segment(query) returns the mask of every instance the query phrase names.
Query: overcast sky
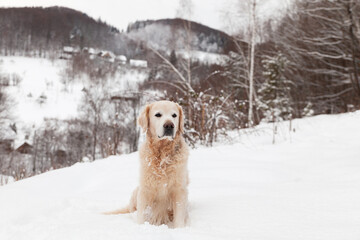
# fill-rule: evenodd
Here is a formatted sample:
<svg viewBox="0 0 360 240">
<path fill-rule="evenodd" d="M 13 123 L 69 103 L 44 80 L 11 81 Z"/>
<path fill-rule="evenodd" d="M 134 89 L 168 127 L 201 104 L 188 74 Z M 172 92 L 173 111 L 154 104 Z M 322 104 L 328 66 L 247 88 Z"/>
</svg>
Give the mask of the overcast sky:
<svg viewBox="0 0 360 240">
<path fill-rule="evenodd" d="M 42 7 L 57 6 L 63 6 L 75 9 L 85 13 L 96 19 L 100 18 L 110 24 L 120 29 L 126 29 L 128 23 L 138 20 L 169 18 L 175 18 L 179 4 L 179 0 L 0 0 L 0 7 L 44 6 Z M 193 13 L 190 19 L 214 28 L 229 32 L 234 29 L 229 27 L 229 21 L 223 16 L 228 16 L 227 11 L 234 11 L 234 2 L 242 0 L 192 0 L 193 8 Z M 278 8 L 282 8 L 282 4 L 290 0 L 259 0 L 268 2 L 262 11 L 269 15 L 270 14 L 276 12 Z"/>
</svg>

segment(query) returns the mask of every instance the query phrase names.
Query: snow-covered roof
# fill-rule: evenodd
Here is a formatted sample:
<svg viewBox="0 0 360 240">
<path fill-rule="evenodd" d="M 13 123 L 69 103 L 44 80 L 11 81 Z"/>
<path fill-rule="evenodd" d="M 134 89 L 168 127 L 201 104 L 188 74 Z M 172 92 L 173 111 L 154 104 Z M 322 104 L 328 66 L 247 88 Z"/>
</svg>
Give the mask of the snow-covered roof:
<svg viewBox="0 0 360 240">
<path fill-rule="evenodd" d="M 79 48 L 75 48 L 70 46 L 64 46 L 63 48 L 63 52 L 66 53 L 76 53 L 80 52 L 80 49 Z"/>
<path fill-rule="evenodd" d="M 64 46 L 63 49 L 64 52 L 69 53 L 73 53 L 74 52 L 74 48 L 70 46 Z"/>
<path fill-rule="evenodd" d="M 25 141 L 22 139 L 17 139 L 14 144 L 14 149 L 18 149 L 19 148 L 25 144 L 26 145 L 32 146 L 32 141 L 28 140 L 25 140 Z"/>
<path fill-rule="evenodd" d="M 138 60 L 130 59 L 130 65 L 136 67 L 142 67 L 146 68 L 147 66 L 147 61 L 143 60 Z"/>
<path fill-rule="evenodd" d="M 88 51 L 89 54 L 95 54 L 96 52 L 94 48 L 89 48 Z"/>
<path fill-rule="evenodd" d="M 103 51 L 101 57 L 106 58 L 115 58 L 115 54 L 109 51 Z"/>
<path fill-rule="evenodd" d="M 126 62 L 127 60 L 126 56 L 122 55 L 118 55 L 117 57 L 116 55 L 116 60 Z"/>
</svg>

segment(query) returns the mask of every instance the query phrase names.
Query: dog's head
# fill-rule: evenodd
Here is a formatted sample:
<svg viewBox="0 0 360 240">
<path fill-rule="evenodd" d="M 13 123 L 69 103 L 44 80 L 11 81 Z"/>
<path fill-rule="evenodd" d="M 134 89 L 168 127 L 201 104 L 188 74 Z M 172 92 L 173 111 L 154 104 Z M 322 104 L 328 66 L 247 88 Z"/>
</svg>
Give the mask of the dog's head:
<svg viewBox="0 0 360 240">
<path fill-rule="evenodd" d="M 180 105 L 176 103 L 168 101 L 159 101 L 153 103 L 146 106 L 140 115 L 138 119 L 138 123 L 142 128 L 144 132 L 149 132 L 153 138 L 160 140 L 166 139 L 170 140 L 174 139 L 178 132 L 183 134 L 184 128 L 184 118 L 182 109 Z"/>
</svg>

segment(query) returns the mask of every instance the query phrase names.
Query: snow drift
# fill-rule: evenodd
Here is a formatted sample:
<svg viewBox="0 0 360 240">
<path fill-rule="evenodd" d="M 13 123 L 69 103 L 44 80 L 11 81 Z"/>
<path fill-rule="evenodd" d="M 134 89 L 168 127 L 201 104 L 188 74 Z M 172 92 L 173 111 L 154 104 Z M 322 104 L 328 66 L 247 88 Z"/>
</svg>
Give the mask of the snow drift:
<svg viewBox="0 0 360 240">
<path fill-rule="evenodd" d="M 138 166 L 137 153 L 110 158 L 89 163 L 77 164 L 71 167 L 54 171 L 0 187 L 0 239 L 40 239 L 200 239 L 277 239 L 327 239 L 359 239 L 360 235 L 360 157 L 360 111 L 339 115 L 313 117 L 294 121 L 293 125 L 296 131 L 291 134 L 291 142 L 284 125 L 283 134 L 275 145 L 271 144 L 271 127 L 263 124 L 254 130 L 241 133 L 235 144 L 224 145 L 211 148 L 202 148 L 191 151 L 189 160 L 190 182 L 189 190 L 190 212 L 190 225 L 182 229 L 170 229 L 166 226 L 137 225 L 135 214 L 108 216 L 100 213 L 118 208 L 127 204 L 132 190 L 136 187 L 138 178 Z"/>
</svg>

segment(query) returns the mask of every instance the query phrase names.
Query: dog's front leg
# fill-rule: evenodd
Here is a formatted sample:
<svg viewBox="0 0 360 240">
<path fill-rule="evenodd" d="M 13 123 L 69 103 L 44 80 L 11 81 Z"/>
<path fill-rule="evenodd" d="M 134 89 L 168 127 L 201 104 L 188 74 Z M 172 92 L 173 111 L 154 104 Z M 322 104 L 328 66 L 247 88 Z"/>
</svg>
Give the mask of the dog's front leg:
<svg viewBox="0 0 360 240">
<path fill-rule="evenodd" d="M 187 215 L 187 191 L 183 189 L 178 191 L 174 194 L 173 211 L 174 209 L 174 221 L 173 221 L 175 229 L 176 228 L 181 227 L 185 227 L 186 223 Z"/>
<path fill-rule="evenodd" d="M 145 210 L 147 206 L 147 204 L 145 194 L 140 188 L 137 197 L 137 220 L 138 224 L 143 224 L 145 221 Z"/>
</svg>

